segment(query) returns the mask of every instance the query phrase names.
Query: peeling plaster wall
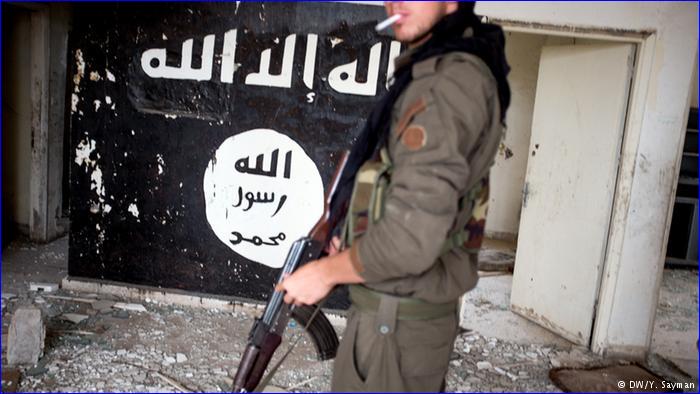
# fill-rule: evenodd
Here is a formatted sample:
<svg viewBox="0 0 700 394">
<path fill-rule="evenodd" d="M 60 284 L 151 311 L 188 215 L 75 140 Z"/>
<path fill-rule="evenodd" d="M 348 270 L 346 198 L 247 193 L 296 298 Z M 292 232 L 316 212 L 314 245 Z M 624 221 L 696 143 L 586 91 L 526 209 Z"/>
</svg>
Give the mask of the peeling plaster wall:
<svg viewBox="0 0 700 394">
<path fill-rule="evenodd" d="M 600 352 L 635 354 L 641 355 L 648 350 L 658 296 L 673 201 L 685 129 L 691 81 L 697 53 L 698 19 L 698 4 L 693 2 L 673 3 L 594 3 L 480 2 L 475 11 L 493 18 L 548 25 L 602 28 L 612 32 L 616 29 L 652 32 L 644 41 L 632 98 L 628 124 L 623 148 L 605 265 L 594 332 L 593 348 Z"/>
<path fill-rule="evenodd" d="M 30 52 L 27 44 L 30 40 L 30 11 L 6 4 L 3 7 L 3 22 L 13 22 L 3 24 L 3 85 L 2 108 L 3 118 L 2 145 L 3 161 L 2 165 L 3 213 L 3 223 L 7 220 L 19 226 L 20 231 L 25 232 L 29 231 L 30 191 L 31 136 L 31 121 L 30 78 L 28 71 L 30 67 Z"/>
</svg>

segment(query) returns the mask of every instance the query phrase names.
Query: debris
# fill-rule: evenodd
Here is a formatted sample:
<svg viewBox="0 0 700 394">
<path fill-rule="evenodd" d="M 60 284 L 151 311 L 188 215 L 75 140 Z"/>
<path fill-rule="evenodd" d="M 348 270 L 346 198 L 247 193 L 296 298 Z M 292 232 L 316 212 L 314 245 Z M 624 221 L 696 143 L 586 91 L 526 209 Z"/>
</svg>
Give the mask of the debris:
<svg viewBox="0 0 700 394">
<path fill-rule="evenodd" d="M 176 362 L 176 359 L 170 356 L 165 355 L 167 356 L 164 357 L 163 364 L 167 365 L 172 364 Z"/>
<path fill-rule="evenodd" d="M 147 309 L 141 304 L 130 303 L 116 302 L 113 306 L 113 308 L 131 311 L 142 312 L 147 312 Z"/>
<path fill-rule="evenodd" d="M 153 374 L 161 379 L 173 387 L 181 392 L 191 392 L 193 391 L 189 390 L 185 387 L 176 381 L 160 372 L 154 370 Z"/>
<path fill-rule="evenodd" d="M 9 364 L 15 365 L 22 364 L 35 364 L 39 359 L 43 352 L 45 335 L 45 329 L 40 309 L 33 307 L 21 307 L 16 310 L 12 318 L 9 329 L 8 338 L 7 360 Z"/>
<path fill-rule="evenodd" d="M 269 385 L 265 387 L 262 392 L 267 393 L 283 393 L 290 392 L 286 390 L 277 386 Z"/>
<path fill-rule="evenodd" d="M 46 300 L 43 298 L 39 296 L 38 296 L 34 298 L 34 303 L 38 304 L 42 304 L 46 303 Z"/>
<path fill-rule="evenodd" d="M 318 376 L 314 376 L 301 382 L 291 386 L 287 388 L 287 391 L 290 391 L 304 386 L 312 382 L 318 378 Z M 273 386 L 268 386 L 271 387 L 275 387 Z M 271 391 L 266 391 L 269 392 Z"/>
<path fill-rule="evenodd" d="M 478 363 L 477 361 L 477 366 L 478 370 L 490 369 L 492 368 L 492 364 L 490 362 L 486 361 L 479 361 Z"/>
<path fill-rule="evenodd" d="M 2 299 L 7 300 L 9 300 L 17 297 L 17 295 L 13 293 L 2 293 Z"/>
<path fill-rule="evenodd" d="M 96 335 L 96 333 L 82 330 L 59 330 L 56 332 L 66 334 L 86 335 L 90 336 L 91 335 Z"/>
<path fill-rule="evenodd" d="M 505 370 L 502 369 L 498 367 L 494 367 L 494 371 L 499 374 L 501 375 L 505 375 L 506 374 Z"/>
<path fill-rule="evenodd" d="M 104 313 L 110 311 L 115 304 L 115 302 L 114 301 L 106 300 L 96 300 L 92 302 L 92 308 L 102 313 Z"/>
<path fill-rule="evenodd" d="M 48 372 L 48 367 L 47 369 L 45 365 L 47 361 L 43 360 L 34 365 L 33 367 L 26 370 L 25 373 L 26 376 L 36 376 L 41 375 L 47 372 Z"/>
<path fill-rule="evenodd" d="M 181 353 L 177 353 L 176 356 L 176 362 L 178 363 L 182 363 L 187 361 L 188 359 L 185 355 Z"/>
<path fill-rule="evenodd" d="M 59 286 L 57 283 L 52 283 L 34 282 L 30 282 L 29 285 L 29 289 L 30 291 L 41 292 L 53 292 L 58 290 Z"/>
<path fill-rule="evenodd" d="M 94 299 L 85 298 L 73 297 L 64 296 L 52 295 L 44 295 L 45 298 L 55 299 L 69 301 L 88 303 L 90 303 L 94 302 Z"/>
<path fill-rule="evenodd" d="M 81 314 L 73 313 L 65 313 L 60 316 L 63 320 L 69 321 L 75 324 L 78 324 L 89 317 L 89 316 Z"/>
<path fill-rule="evenodd" d="M 125 310 L 114 310 L 112 314 L 113 317 L 123 319 L 128 319 L 129 317 L 129 312 Z"/>
</svg>

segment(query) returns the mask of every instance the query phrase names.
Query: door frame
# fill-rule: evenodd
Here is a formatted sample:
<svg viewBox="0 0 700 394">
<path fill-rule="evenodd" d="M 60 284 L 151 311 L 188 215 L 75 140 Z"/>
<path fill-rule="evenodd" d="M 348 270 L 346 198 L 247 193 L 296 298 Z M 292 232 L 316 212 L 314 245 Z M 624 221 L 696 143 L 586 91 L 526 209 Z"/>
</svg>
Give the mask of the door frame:
<svg viewBox="0 0 700 394">
<path fill-rule="evenodd" d="M 598 40 L 619 43 L 631 43 L 636 45 L 634 67 L 622 137 L 618 168 L 615 183 L 607 240 L 604 249 L 603 265 L 598 282 L 597 298 L 594 310 L 593 325 L 589 346 L 595 353 L 604 354 L 621 351 L 608 337 L 610 322 L 615 319 L 612 299 L 617 293 L 616 288 L 621 275 L 620 268 L 622 261 L 622 245 L 625 237 L 626 225 L 630 211 L 630 193 L 634 179 L 634 175 L 646 106 L 646 98 L 649 91 L 657 40 L 657 32 L 649 30 L 622 30 L 541 24 L 494 18 L 488 19 L 500 25 L 507 32 L 512 32 Z M 652 311 L 646 327 L 637 327 L 641 330 L 645 330 L 646 344 L 645 349 L 635 348 L 623 349 L 627 356 L 643 358 L 650 345 L 655 315 Z M 667 243 L 673 206 L 672 200 L 666 208 L 666 218 L 663 245 Z M 658 299 L 662 275 L 660 270 L 653 293 L 653 305 L 648 305 L 654 312 Z"/>
<path fill-rule="evenodd" d="M 30 189 L 29 236 L 33 241 L 46 242 L 66 233 L 67 227 L 62 216 L 63 161 L 69 159 L 63 156 L 64 124 L 69 120 L 64 117 L 67 67 L 67 42 L 68 28 L 53 20 L 52 16 L 56 15 L 66 18 L 65 9 L 51 4 L 27 3 L 13 3 L 9 5 L 29 11 L 31 36 L 28 45 L 30 56 L 29 76 L 30 80 L 31 129 L 31 138 Z"/>
</svg>

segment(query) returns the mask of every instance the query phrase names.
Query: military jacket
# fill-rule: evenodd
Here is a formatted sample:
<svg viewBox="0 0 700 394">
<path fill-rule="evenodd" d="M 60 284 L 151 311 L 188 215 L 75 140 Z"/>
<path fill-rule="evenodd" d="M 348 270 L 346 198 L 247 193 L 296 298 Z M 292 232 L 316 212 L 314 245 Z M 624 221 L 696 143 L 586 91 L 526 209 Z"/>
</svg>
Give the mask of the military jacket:
<svg viewBox="0 0 700 394">
<path fill-rule="evenodd" d="M 496 81 L 485 63 L 476 56 L 461 52 L 453 52 L 416 63 L 412 67 L 413 79 L 394 105 L 390 133 L 385 151 L 392 164 L 391 176 L 384 196 L 381 218 L 367 222 L 361 236 L 352 243 L 350 253 L 353 264 L 363 278 L 367 287 L 383 292 L 416 298 L 429 302 L 440 303 L 454 300 L 477 284 L 477 256 L 483 232 L 488 191 L 488 172 L 501 139 L 502 129 Z M 471 226 L 468 238 L 461 244 L 444 251 L 445 241 L 461 225 Z M 460 199 L 480 185 L 479 209 L 473 206 L 460 206 Z M 472 217 L 466 223 L 459 223 L 466 208 Z M 407 58 L 407 53 L 397 58 L 397 69 Z"/>
</svg>

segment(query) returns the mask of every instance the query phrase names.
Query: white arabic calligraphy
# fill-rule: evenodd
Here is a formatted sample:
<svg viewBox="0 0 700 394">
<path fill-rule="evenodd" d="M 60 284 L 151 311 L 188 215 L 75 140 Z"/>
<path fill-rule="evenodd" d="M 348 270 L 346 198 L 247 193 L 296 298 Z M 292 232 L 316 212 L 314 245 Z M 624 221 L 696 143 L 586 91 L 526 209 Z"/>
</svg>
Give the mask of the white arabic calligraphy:
<svg viewBox="0 0 700 394">
<path fill-rule="evenodd" d="M 181 58 L 181 63 L 180 67 L 169 66 L 166 64 L 167 52 L 165 48 L 157 48 L 146 50 L 141 57 L 141 65 L 145 73 L 152 78 L 158 78 L 179 79 L 203 81 L 211 79 L 215 39 L 215 35 L 211 34 L 206 36 L 203 41 L 203 47 L 201 59 L 201 68 L 197 69 L 192 67 L 192 57 L 193 39 L 191 38 L 184 41 L 182 45 Z M 154 61 L 157 63 L 155 66 Z"/>
<path fill-rule="evenodd" d="M 202 81 L 211 80 L 214 55 L 215 34 L 204 36 L 200 68 L 193 68 L 192 63 L 193 38 L 186 39 L 182 44 L 180 67 L 166 65 L 167 53 L 166 48 L 153 48 L 145 50 L 141 55 L 141 66 L 146 75 L 152 78 L 158 78 Z M 334 67 L 325 79 L 332 89 L 340 93 L 368 96 L 376 96 L 382 48 L 383 43 L 375 43 L 370 49 L 367 77 L 365 82 L 357 82 L 358 68 L 358 60 Z M 296 33 L 285 37 L 281 71 L 278 75 L 270 74 L 272 48 L 266 48 L 260 54 L 259 71 L 250 73 L 245 77 L 245 84 L 250 85 L 286 88 L 291 88 L 296 44 Z M 236 55 L 238 32 L 236 28 L 225 32 L 221 54 L 221 67 L 220 82 L 231 84 L 234 80 L 234 75 L 240 64 L 236 63 Z M 317 34 L 308 34 L 304 62 L 303 81 L 308 90 L 313 90 L 317 51 L 319 40 Z M 394 70 L 394 59 L 400 54 L 401 44 L 393 40 L 389 46 L 386 89 Z M 313 102 L 313 96 L 307 96 L 307 102 Z"/>
<path fill-rule="evenodd" d="M 378 43 L 373 45 L 370 51 L 370 56 L 369 65 L 366 82 L 360 82 L 356 81 L 358 60 L 336 67 L 329 73 L 328 80 L 330 86 L 338 92 L 358 95 L 373 96 L 376 94 L 376 88 L 382 44 Z"/>
<path fill-rule="evenodd" d="M 261 56 L 259 72 L 248 74 L 245 80 L 245 84 L 252 85 L 291 88 L 292 78 L 292 70 L 296 39 L 296 34 L 291 34 L 285 40 L 285 47 L 282 60 L 282 69 L 280 75 L 271 75 L 269 71 L 271 54 L 271 47 L 262 51 Z"/>
</svg>

